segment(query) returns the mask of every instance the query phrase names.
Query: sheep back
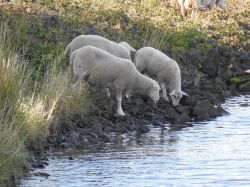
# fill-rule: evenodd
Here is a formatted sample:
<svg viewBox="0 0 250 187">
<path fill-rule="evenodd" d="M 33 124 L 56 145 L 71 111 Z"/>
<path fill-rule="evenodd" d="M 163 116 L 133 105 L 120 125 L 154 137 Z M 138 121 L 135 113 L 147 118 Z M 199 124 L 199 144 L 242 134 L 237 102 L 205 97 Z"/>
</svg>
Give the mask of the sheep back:
<svg viewBox="0 0 250 187">
<path fill-rule="evenodd" d="M 144 67 L 143 71 L 144 70 L 149 74 L 157 77 L 159 82 L 163 81 L 169 84 L 170 87 L 180 87 L 181 77 L 180 73 L 180 69 L 177 63 L 166 55 L 160 51 L 151 47 L 145 47 L 140 49 L 136 52 L 135 58 L 136 68 L 137 66 L 139 71 L 140 71 L 140 67 Z"/>
<path fill-rule="evenodd" d="M 166 55 L 160 51 L 155 49 L 151 47 L 145 47 L 140 49 L 136 52 L 135 59 L 136 67 L 138 67 L 143 66 L 146 71 L 150 74 L 155 75 L 158 73 L 163 71 L 169 74 L 171 74 L 174 72 L 172 71 L 179 73 L 179 67 L 177 63 Z"/>
<path fill-rule="evenodd" d="M 137 75 L 136 69 L 134 65 L 129 60 L 117 57 L 101 49 L 91 46 L 85 46 L 78 49 L 72 54 L 73 58 L 72 61 L 74 72 L 74 74 L 80 77 L 84 72 L 89 78 L 88 82 L 93 85 L 100 87 L 113 87 L 121 89 L 125 89 L 130 86 L 131 86 Z"/>
<path fill-rule="evenodd" d="M 66 47 L 65 54 L 67 49 L 69 51 L 69 54 L 71 54 L 76 50 L 84 46 L 93 46 L 101 49 L 116 56 L 123 58 L 130 59 L 130 51 L 127 50 L 125 46 L 120 45 L 117 43 L 100 36 L 96 35 L 80 35 L 73 39 L 69 45 L 70 47 L 70 49 L 68 49 Z"/>
</svg>

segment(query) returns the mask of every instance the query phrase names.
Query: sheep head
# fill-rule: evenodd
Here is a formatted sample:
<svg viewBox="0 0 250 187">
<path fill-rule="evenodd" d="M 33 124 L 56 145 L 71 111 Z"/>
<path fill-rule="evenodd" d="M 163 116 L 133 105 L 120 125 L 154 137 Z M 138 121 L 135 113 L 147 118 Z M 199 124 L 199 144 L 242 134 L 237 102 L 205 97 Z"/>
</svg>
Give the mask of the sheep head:
<svg viewBox="0 0 250 187">
<path fill-rule="evenodd" d="M 170 94 L 172 101 L 173 105 L 176 106 L 180 103 L 179 102 L 183 95 L 188 96 L 186 93 L 180 90 L 181 91 L 179 91 L 174 90 L 170 92 Z"/>
<path fill-rule="evenodd" d="M 131 50 L 132 52 L 136 52 L 137 51 L 126 42 L 120 42 L 119 44 L 125 47 L 130 54 Z"/>
</svg>

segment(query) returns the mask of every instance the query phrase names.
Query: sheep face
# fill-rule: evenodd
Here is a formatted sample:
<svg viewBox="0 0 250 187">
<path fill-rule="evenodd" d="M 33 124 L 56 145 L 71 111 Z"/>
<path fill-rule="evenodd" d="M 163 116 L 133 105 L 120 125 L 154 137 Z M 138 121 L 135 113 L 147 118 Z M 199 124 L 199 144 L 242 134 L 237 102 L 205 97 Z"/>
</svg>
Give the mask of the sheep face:
<svg viewBox="0 0 250 187">
<path fill-rule="evenodd" d="M 183 95 L 189 96 L 184 92 L 182 91 L 176 91 L 174 90 L 170 92 L 170 94 L 172 101 L 173 105 L 176 106 L 180 103 L 179 102 Z"/>
<path fill-rule="evenodd" d="M 130 51 L 135 52 L 137 51 L 126 42 L 120 42 L 119 44 L 125 47 L 130 54 Z"/>
<path fill-rule="evenodd" d="M 155 104 L 159 101 L 160 96 L 159 95 L 160 88 L 159 84 L 155 81 L 154 80 L 154 84 L 152 88 L 150 89 L 149 96 L 153 101 Z"/>
</svg>

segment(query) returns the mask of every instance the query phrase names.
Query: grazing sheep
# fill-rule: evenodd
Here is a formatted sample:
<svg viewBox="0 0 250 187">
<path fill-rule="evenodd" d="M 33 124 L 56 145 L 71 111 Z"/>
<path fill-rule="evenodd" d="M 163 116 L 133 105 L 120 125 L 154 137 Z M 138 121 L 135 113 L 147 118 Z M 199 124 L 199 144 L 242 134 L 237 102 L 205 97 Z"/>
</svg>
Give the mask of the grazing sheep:
<svg viewBox="0 0 250 187">
<path fill-rule="evenodd" d="M 191 8 L 192 10 L 191 17 L 192 19 L 195 18 L 199 9 L 200 8 L 204 8 L 206 7 L 212 10 L 213 6 L 216 5 L 220 7 L 220 8 L 224 10 L 226 6 L 226 0 L 171 0 L 171 4 L 173 4 L 174 1 L 179 3 L 178 4 L 180 5 L 181 9 L 181 13 L 184 19 L 185 19 L 185 13 L 186 9 Z"/>
<path fill-rule="evenodd" d="M 126 42 L 122 42 L 118 43 L 111 41 L 103 37 L 96 35 L 80 35 L 73 39 L 68 45 L 65 50 L 65 55 L 69 55 L 69 56 L 77 49 L 84 46 L 93 46 L 101 49 L 114 55 L 115 56 L 128 59 L 131 60 L 130 53 L 132 50 L 133 52 L 137 51 Z"/>
<path fill-rule="evenodd" d="M 158 50 L 151 47 L 143 47 L 136 52 L 135 57 L 135 63 L 137 68 L 140 72 L 144 71 L 150 75 L 156 76 L 163 92 L 163 97 L 166 101 L 170 101 L 169 100 L 167 96 L 166 89 L 170 89 L 170 95 L 174 106 L 178 105 L 182 95 L 188 95 L 182 91 L 181 88 L 181 76 L 179 67 L 177 63 L 163 53 Z"/>
<path fill-rule="evenodd" d="M 124 93 L 128 95 L 135 93 L 142 94 L 148 96 L 156 103 L 159 99 L 159 93 L 160 87 L 158 83 L 154 80 L 143 75 L 137 70 L 134 64 L 130 61 L 126 59 L 120 58 L 108 53 L 101 49 L 91 46 L 85 46 L 78 49 L 72 54 L 70 58 L 70 62 L 73 66 L 74 74 L 78 79 L 74 86 L 75 88 L 80 81 L 88 79 L 88 84 L 102 88 L 109 88 L 116 92 L 117 108 L 117 115 L 125 115 L 121 107 L 122 95 Z"/>
</svg>

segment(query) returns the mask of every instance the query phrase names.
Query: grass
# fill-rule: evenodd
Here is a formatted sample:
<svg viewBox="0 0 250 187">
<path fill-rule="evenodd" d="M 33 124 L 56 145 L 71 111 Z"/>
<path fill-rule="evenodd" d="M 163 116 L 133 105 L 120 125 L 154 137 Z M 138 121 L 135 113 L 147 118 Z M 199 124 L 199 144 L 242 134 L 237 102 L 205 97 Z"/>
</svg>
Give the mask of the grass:
<svg viewBox="0 0 250 187">
<path fill-rule="evenodd" d="M 215 45 L 228 46 L 236 49 L 241 52 L 247 51 L 250 46 L 249 32 L 250 12 L 250 0 L 243 0 L 236 3 L 232 0 L 227 0 L 227 8 L 224 12 L 215 7 L 213 11 L 200 11 L 199 16 L 195 21 L 189 20 L 183 21 L 179 9 L 176 9 L 170 5 L 169 1 L 151 0 L 122 1 L 110 0 L 88 0 L 84 1 L 76 0 L 71 1 L 67 0 L 59 0 L 55 2 L 45 1 L 35 1 L 34 3 L 26 0 L 13 0 L 9 3 L 5 3 L 1 8 L 2 12 L 0 16 L 11 18 L 9 22 L 11 29 L 20 32 L 20 45 L 26 44 L 26 59 L 32 61 L 32 64 L 38 66 L 45 72 L 47 67 L 40 67 L 45 61 L 54 59 L 65 47 L 68 42 L 74 37 L 82 33 L 96 33 L 116 41 L 127 40 L 134 48 L 139 48 L 145 45 L 150 45 L 165 51 L 177 52 L 182 51 L 187 51 L 195 49 L 199 53 L 205 53 Z M 50 15 L 56 15 L 54 18 Z"/>
<path fill-rule="evenodd" d="M 81 86 L 75 93 L 72 92 L 71 83 L 72 71 L 68 65 L 68 61 L 63 55 L 64 48 L 71 39 L 80 34 L 99 34 L 117 42 L 125 40 L 137 49 L 145 45 L 155 47 L 168 54 L 173 58 L 184 55 L 189 52 L 205 56 L 207 51 L 216 46 L 226 46 L 234 49 L 241 53 L 249 50 L 250 46 L 249 28 L 250 18 L 250 0 L 236 1 L 228 0 L 227 10 L 223 12 L 216 8 L 211 12 L 207 11 L 201 11 L 197 20 L 183 20 L 179 9 L 170 6 L 169 1 L 153 0 L 126 0 L 122 1 L 112 0 L 60 0 L 56 1 L 38 0 L 34 2 L 26 0 L 11 0 L 0 5 L 0 98 L 0 182 L 18 178 L 22 173 L 22 169 L 25 164 L 25 160 L 31 150 L 39 152 L 43 151 L 43 145 L 49 133 L 55 133 L 60 127 L 60 121 L 68 122 L 76 114 L 81 115 L 90 111 L 97 111 L 96 107 L 107 107 L 102 110 L 112 110 L 112 106 L 99 103 L 111 103 L 100 96 L 93 106 L 91 96 L 94 92 L 85 85 Z M 198 68 L 200 64 L 196 64 L 194 70 L 195 86 L 198 86 L 202 75 Z M 183 61 L 178 61 L 181 67 Z"/>
<path fill-rule="evenodd" d="M 43 147 L 50 132 L 55 133 L 59 127 L 58 120 L 69 121 L 73 114 L 79 113 L 81 114 L 85 112 L 88 105 L 89 90 L 84 85 L 75 92 L 71 89 L 72 82 L 71 78 L 72 73 L 70 68 L 64 68 L 61 64 L 62 59 L 60 55 L 47 65 L 47 69 L 44 73 L 42 79 L 39 72 L 37 77 L 32 74 L 37 74 L 35 68 L 32 71 L 28 63 L 20 56 L 12 50 L 10 42 L 12 38 L 5 22 L 0 25 L 0 83 L 0 172 L 0 185 L 6 185 L 15 180 L 22 175 L 26 160 L 30 152 L 43 152 Z M 39 78 L 34 80 L 34 76 Z"/>
<path fill-rule="evenodd" d="M 235 77 L 234 77 L 230 79 L 231 82 L 236 84 L 239 85 L 245 83 L 250 82 L 250 78 Z"/>
</svg>

